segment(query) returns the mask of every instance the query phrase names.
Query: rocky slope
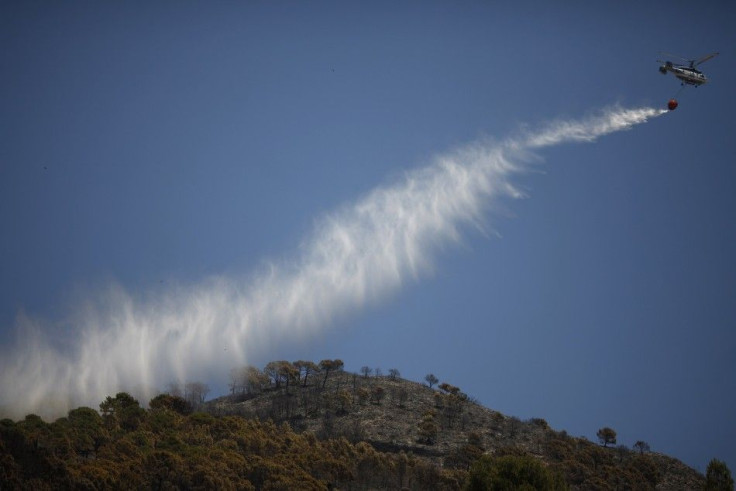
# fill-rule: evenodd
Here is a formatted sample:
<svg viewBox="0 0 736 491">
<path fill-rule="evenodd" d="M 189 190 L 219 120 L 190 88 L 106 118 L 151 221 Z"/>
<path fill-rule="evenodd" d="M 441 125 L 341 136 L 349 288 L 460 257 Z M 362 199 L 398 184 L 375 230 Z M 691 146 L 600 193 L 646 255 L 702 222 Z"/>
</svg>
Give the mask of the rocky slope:
<svg viewBox="0 0 736 491">
<path fill-rule="evenodd" d="M 340 371 L 332 374 L 325 380 L 320 377 L 296 383 L 220 398 L 206 403 L 203 409 L 216 415 L 236 414 L 249 418 L 287 422 L 298 432 L 312 432 L 320 438 L 344 437 L 351 442 L 363 441 L 384 452 L 411 454 L 445 468 L 466 469 L 481 455 L 527 454 L 539 459 L 563 474 L 571 489 L 701 489 L 704 482 L 703 476 L 676 459 L 661 454 L 648 452 L 643 454 L 622 447 L 606 448 L 582 438 L 569 437 L 564 431 L 554 431 L 541 419 L 523 421 L 484 407 L 467 398 L 458 388 L 444 384 L 442 390 L 399 378 L 383 377 L 369 377 Z"/>
</svg>

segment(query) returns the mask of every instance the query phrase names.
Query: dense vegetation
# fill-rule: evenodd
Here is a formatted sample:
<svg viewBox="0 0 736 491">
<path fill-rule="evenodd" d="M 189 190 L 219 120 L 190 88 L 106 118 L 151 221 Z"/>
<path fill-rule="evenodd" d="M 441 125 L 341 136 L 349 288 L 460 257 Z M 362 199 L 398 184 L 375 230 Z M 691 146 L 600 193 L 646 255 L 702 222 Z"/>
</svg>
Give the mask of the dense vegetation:
<svg viewBox="0 0 736 491">
<path fill-rule="evenodd" d="M 107 410 L 101 415 L 93 409 L 83 407 L 70 411 L 68 416 L 49 424 L 33 414 L 16 423 L 5 419 L 0 424 L 0 481 L 3 489 L 99 489 L 121 487 L 132 489 L 367 489 L 376 488 L 459 489 L 463 476 L 451 471 L 445 471 L 412 456 L 384 454 L 365 443 L 352 444 L 342 438 L 318 440 L 312 432 L 297 434 L 286 423 L 278 424 L 232 416 L 215 417 L 203 412 L 187 413 L 187 405 L 180 399 L 169 396 L 152 401 L 150 410 L 144 410 L 129 394 L 121 393 L 103 402 Z"/>
<path fill-rule="evenodd" d="M 400 379 L 398 370 L 391 369 L 385 377 L 380 370 L 364 367 L 359 374 L 343 373 L 340 359 L 319 362 L 270 362 L 262 371 L 252 366 L 233 370 L 230 381 L 231 395 L 203 404 L 204 386 L 191 385 L 182 394 L 174 390 L 151 399 L 146 410 L 127 392 L 103 400 L 98 411 L 84 406 L 70 411 L 67 416 L 50 423 L 32 414 L 19 421 L 0 420 L 0 488 L 5 489 L 312 489 L 608 489 L 703 488 L 705 478 L 676 460 L 650 452 L 648 443 L 637 441 L 633 451 L 615 443 L 615 430 L 602 427 L 599 445 L 552 430 L 542 418 L 524 422 L 481 407 L 453 385 L 442 383 L 427 375 L 427 386 Z M 709 472 L 709 482 L 734 487 L 727 467 L 718 461 Z"/>
</svg>

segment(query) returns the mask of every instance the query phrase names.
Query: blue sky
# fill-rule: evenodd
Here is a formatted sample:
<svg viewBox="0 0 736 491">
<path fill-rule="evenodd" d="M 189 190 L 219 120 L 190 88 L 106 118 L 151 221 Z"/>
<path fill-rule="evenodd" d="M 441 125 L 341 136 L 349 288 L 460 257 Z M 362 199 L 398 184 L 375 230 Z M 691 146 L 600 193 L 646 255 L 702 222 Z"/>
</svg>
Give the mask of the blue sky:
<svg viewBox="0 0 736 491">
<path fill-rule="evenodd" d="M 0 108 L 0 336 L 5 352 L 16 350 L 14 330 L 19 324 L 35 324 L 58 352 L 73 351 L 83 336 L 77 322 L 110 284 L 119 285 L 129 301 L 150 306 L 182 288 L 210 289 L 211 278 L 254 278 L 271 264 L 299 257 L 331 218 L 380 189 L 390 188 L 441 156 L 475 142 L 495 142 L 561 120 L 580 120 L 609 107 L 662 107 L 680 88 L 674 77 L 656 72 L 660 50 L 695 57 L 717 50 L 721 55 L 701 66 L 712 81 L 700 88 L 681 91 L 677 111 L 589 143 L 567 143 L 537 150 L 525 171 L 511 178 L 525 199 L 501 199 L 483 215 L 482 228 L 461 222 L 459 242 L 447 241 L 432 249 L 431 261 L 384 294 L 339 308 L 321 324 L 292 335 L 287 324 L 280 335 L 252 341 L 247 361 L 260 366 L 273 359 L 342 358 L 351 371 L 368 364 L 420 381 L 429 371 L 493 408 L 522 418 L 543 417 L 555 428 L 593 439 L 598 428 L 611 425 L 626 446 L 641 439 L 703 471 L 711 457 L 722 458 L 735 470 L 736 318 L 736 175 L 733 146 L 735 13 L 733 2 L 609 2 L 477 2 L 265 3 L 127 2 L 123 4 L 4 2 L 0 8 Z M 225 375 L 209 385 L 225 387 Z"/>
</svg>

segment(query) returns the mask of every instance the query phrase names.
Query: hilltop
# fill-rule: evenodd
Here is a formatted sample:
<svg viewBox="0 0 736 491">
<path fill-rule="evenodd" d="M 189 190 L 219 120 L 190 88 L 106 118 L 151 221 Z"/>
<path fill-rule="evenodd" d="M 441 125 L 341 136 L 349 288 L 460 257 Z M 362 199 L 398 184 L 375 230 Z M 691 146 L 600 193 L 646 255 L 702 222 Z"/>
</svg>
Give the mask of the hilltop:
<svg viewBox="0 0 736 491">
<path fill-rule="evenodd" d="M 441 468 L 467 471 L 479 455 L 529 455 L 561 473 L 572 488 L 685 489 L 702 488 L 704 476 L 677 459 L 648 450 L 648 444 L 641 451 L 619 446 L 603 446 L 549 427 L 545 420 L 537 418 L 526 421 L 486 408 L 469 398 L 457 387 L 444 383 L 433 387 L 400 378 L 394 369 L 386 376 L 369 373 L 356 374 L 340 370 L 325 374 L 292 373 L 283 377 L 284 362 L 272 362 L 264 372 L 261 383 L 231 384 L 233 394 L 210 401 L 202 408 L 214 415 L 234 415 L 289 424 L 295 431 L 312 433 L 321 438 L 344 438 L 353 443 L 366 442 L 378 450 L 389 453 L 414 455 Z"/>
</svg>

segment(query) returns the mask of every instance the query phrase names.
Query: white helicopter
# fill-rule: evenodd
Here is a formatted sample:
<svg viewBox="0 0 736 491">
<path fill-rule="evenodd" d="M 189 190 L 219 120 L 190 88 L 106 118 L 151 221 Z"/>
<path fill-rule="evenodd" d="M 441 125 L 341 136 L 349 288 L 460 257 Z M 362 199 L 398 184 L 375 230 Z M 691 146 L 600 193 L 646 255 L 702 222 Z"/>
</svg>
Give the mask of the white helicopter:
<svg viewBox="0 0 736 491">
<path fill-rule="evenodd" d="M 664 75 L 669 71 L 682 81 L 682 85 L 688 84 L 697 87 L 707 82 L 707 77 L 700 71 L 696 67 L 718 55 L 718 51 L 694 60 L 690 60 L 674 55 L 662 54 L 678 58 L 686 62 L 686 64 L 676 63 L 669 61 L 656 60 L 660 63 L 664 63 L 659 67 L 659 71 Z"/>
</svg>

